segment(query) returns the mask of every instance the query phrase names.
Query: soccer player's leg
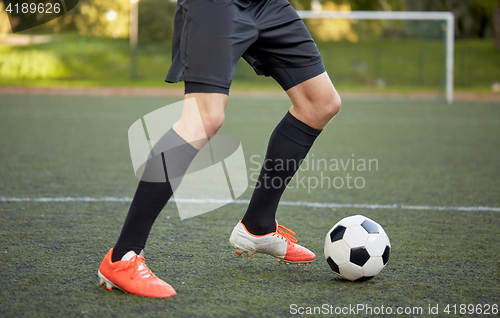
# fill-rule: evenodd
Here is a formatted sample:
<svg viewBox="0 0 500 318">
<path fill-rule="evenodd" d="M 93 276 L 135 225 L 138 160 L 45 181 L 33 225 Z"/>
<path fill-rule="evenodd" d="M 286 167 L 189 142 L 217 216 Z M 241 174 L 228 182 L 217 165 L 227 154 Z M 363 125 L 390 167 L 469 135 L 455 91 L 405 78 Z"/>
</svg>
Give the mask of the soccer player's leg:
<svg viewBox="0 0 500 318">
<path fill-rule="evenodd" d="M 110 250 L 103 260 L 99 268 L 98 274 L 101 286 L 105 284 L 108 289 L 115 287 L 130 293 L 143 296 L 160 298 L 176 296 L 176 292 L 171 286 L 154 275 L 146 265 L 143 253 L 148 236 L 155 220 L 170 198 L 178 185 L 169 181 L 168 176 L 174 173 L 177 181 L 184 174 L 199 149 L 204 146 L 209 136 L 215 135 L 224 121 L 224 110 L 228 95 L 217 93 L 193 93 L 185 95 L 186 101 L 194 97 L 197 102 L 185 102 L 181 119 L 160 140 L 154 147 L 171 148 L 175 144 L 174 151 L 166 151 L 162 157 L 167 168 L 165 172 L 167 182 L 149 182 L 144 180 L 140 181 L 120 236 L 114 248 Z M 150 175 L 158 173 L 158 169 L 154 166 L 155 160 L 152 160 L 146 164 L 145 174 Z M 195 124 L 201 120 L 200 125 Z"/>
<path fill-rule="evenodd" d="M 272 76 L 288 94 L 293 106 L 277 126 L 270 138 L 264 163 L 248 208 L 242 220 L 235 227 L 229 241 L 238 254 L 245 251 L 248 256 L 258 252 L 269 254 L 288 263 L 309 263 L 315 259 L 314 254 L 306 248 L 296 244 L 296 239 L 291 235 L 286 235 L 275 219 L 277 208 L 283 192 L 321 131 L 328 122 L 340 110 L 340 99 L 325 71 L 319 52 L 304 24 L 287 1 L 278 0 L 268 3 L 256 22 L 260 31 L 258 41 L 243 56 L 255 69 L 258 75 Z M 296 164 L 288 164 L 283 168 L 283 162 Z"/>
<path fill-rule="evenodd" d="M 162 151 L 174 145 L 175 151 L 167 151 L 148 160 L 143 178 L 140 182 L 118 240 L 114 248 L 109 251 L 102 262 L 98 273 L 101 285 L 105 284 L 109 289 L 117 287 L 130 293 L 152 297 L 170 297 L 176 294 L 173 288 L 155 276 L 147 269 L 142 253 L 154 222 L 178 186 L 169 180 L 169 176 L 180 180 L 198 151 L 207 141 L 209 137 L 215 134 L 224 121 L 224 110 L 235 64 L 242 53 L 229 51 L 234 50 L 245 51 L 256 31 L 254 26 L 244 22 L 245 17 L 237 17 L 233 7 L 221 2 L 203 1 L 190 6 L 191 1 L 178 1 L 174 29 L 173 52 L 173 62 L 166 79 L 167 83 L 184 80 L 186 89 L 185 102 L 181 118 L 160 140 L 153 148 Z M 239 29 L 238 37 L 225 35 Z M 196 103 L 188 102 L 193 96 Z M 157 182 L 150 182 L 153 178 Z"/>
<path fill-rule="evenodd" d="M 263 167 L 246 213 L 242 220 L 235 227 L 230 238 L 230 243 L 239 255 L 244 252 L 249 256 L 255 253 L 265 253 L 282 260 L 287 264 L 293 263 L 307 265 L 315 259 L 315 255 L 305 247 L 298 245 L 293 232 L 277 224 L 275 217 L 278 204 L 287 184 L 297 170 L 321 130 L 340 109 L 340 99 L 325 72 L 287 90 L 293 105 L 290 110 L 276 128 L 270 139 Z M 296 164 L 288 164 L 283 167 L 282 162 L 293 162 Z"/>
<path fill-rule="evenodd" d="M 297 240 L 293 237 L 294 233 L 278 225 L 275 219 L 277 207 L 282 194 L 318 135 L 325 126 L 340 110 L 340 99 L 327 74 L 323 73 L 294 86 L 286 91 L 292 101 L 292 107 L 275 129 L 270 139 L 265 160 L 247 211 L 244 217 L 235 227 L 230 238 L 230 243 L 239 255 L 244 252 L 249 256 L 255 253 L 262 253 L 269 254 L 286 263 L 308 264 L 315 259 L 315 255 L 306 248 L 296 244 Z M 288 164 L 283 167 L 282 162 L 294 162 L 295 164 Z"/>
</svg>

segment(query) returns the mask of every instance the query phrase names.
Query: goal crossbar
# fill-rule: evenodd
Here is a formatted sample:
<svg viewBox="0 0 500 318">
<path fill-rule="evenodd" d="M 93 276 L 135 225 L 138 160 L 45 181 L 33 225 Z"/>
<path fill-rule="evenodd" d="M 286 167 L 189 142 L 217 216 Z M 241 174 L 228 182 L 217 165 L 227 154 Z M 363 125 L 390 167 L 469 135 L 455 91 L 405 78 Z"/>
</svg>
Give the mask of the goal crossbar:
<svg viewBox="0 0 500 318">
<path fill-rule="evenodd" d="M 453 101 L 453 75 L 454 53 L 454 14 L 451 12 L 444 12 L 404 11 L 321 11 L 299 10 L 297 12 L 302 19 L 311 18 L 349 19 L 378 20 L 437 20 L 446 21 L 446 100 L 450 105 Z"/>
</svg>

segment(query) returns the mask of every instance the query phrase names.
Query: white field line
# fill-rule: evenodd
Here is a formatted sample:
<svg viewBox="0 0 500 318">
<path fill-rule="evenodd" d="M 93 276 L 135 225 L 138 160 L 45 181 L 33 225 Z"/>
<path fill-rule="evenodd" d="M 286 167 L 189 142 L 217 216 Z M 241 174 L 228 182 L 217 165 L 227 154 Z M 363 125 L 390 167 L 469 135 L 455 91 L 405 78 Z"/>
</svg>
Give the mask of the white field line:
<svg viewBox="0 0 500 318">
<path fill-rule="evenodd" d="M 323 208 L 345 208 L 368 209 L 388 209 L 411 210 L 424 210 L 447 211 L 467 211 L 474 212 L 487 211 L 500 212 L 500 207 L 474 206 L 432 206 L 410 205 L 388 204 L 352 204 L 332 203 L 297 201 L 281 201 L 279 205 L 286 206 L 297 206 Z M 50 197 L 30 198 L 0 197 L 0 202 L 131 202 L 132 198 L 128 197 Z M 173 201 L 197 204 L 218 203 L 223 203 L 228 202 L 223 200 L 203 199 L 177 199 Z M 240 204 L 245 205 L 249 203 L 249 200 L 235 200 L 229 203 L 232 204 Z"/>
</svg>

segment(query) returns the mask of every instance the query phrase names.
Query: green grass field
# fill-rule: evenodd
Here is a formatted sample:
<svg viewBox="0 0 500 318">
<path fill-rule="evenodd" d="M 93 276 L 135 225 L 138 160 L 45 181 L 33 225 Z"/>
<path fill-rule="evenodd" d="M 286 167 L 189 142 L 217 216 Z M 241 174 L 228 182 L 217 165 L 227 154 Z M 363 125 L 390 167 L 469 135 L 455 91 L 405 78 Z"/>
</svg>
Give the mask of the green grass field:
<svg viewBox="0 0 500 318">
<path fill-rule="evenodd" d="M 324 131 L 310 152 L 317 159 L 377 159 L 378 168 L 367 172 L 358 169 L 299 171 L 299 177 L 317 177 L 322 173 L 331 178 L 362 177 L 366 184 L 360 189 L 341 188 L 289 189 L 282 200 L 350 204 L 398 204 L 400 208 L 332 208 L 281 206 L 278 212 L 279 222 L 297 232 L 298 241 L 317 253 L 318 260 L 309 267 L 285 266 L 269 256 L 237 257 L 228 242 L 231 230 L 244 213 L 246 205 L 232 204 L 201 216 L 181 221 L 174 204 L 169 203 L 156 222 L 148 242 L 147 257 L 150 268 L 178 291 L 178 297 L 171 299 L 149 299 L 99 287 L 96 271 L 103 257 L 116 240 L 129 205 L 123 202 L 0 202 L 0 282 L 0 317 L 277 317 L 290 316 L 290 305 L 347 307 L 359 304 L 375 307 L 422 307 L 424 312 L 412 316 L 429 316 L 427 307 L 439 305 L 439 316 L 456 316 L 444 314 L 445 304 L 500 304 L 499 234 L 500 218 L 500 105 L 493 103 L 456 103 L 452 105 L 422 102 L 359 102 L 346 100 L 340 113 Z M 127 139 L 127 128 L 141 116 L 180 99 L 172 97 L 114 97 L 27 95 L 1 95 L 0 100 L 1 198 L 111 197 L 124 198 L 133 196 L 137 182 L 132 171 Z M 324 238 L 330 227 L 344 217 L 361 213 L 381 223 L 391 240 L 392 252 L 388 265 L 376 278 L 363 283 L 352 283 L 335 276 L 323 258 Z M 247 96 L 231 98 L 227 108 L 226 122 L 220 132 L 238 137 L 242 142 L 250 175 L 255 167 L 250 160 L 253 155 L 263 156 L 268 137 L 290 105 L 284 97 Z M 435 207 L 495 207 L 497 211 L 472 211 L 403 209 L 407 205 Z M 240 199 L 248 199 L 252 193 L 249 188 Z"/>
</svg>

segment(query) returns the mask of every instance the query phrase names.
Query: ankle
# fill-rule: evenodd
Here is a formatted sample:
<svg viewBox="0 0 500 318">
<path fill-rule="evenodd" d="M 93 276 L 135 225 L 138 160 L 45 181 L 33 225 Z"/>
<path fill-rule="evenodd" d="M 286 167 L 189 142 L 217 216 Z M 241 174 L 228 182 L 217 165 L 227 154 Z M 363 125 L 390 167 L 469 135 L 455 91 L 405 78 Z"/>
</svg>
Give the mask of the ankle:
<svg viewBox="0 0 500 318">
<path fill-rule="evenodd" d="M 136 250 L 138 249 L 128 248 L 123 248 L 125 249 L 115 247 L 113 250 L 111 257 L 112 264 L 113 263 L 122 260 L 125 255 L 126 254 L 131 251 L 133 251 L 138 255 L 144 254 L 142 249 Z"/>
<path fill-rule="evenodd" d="M 243 219 L 241 222 L 245 227 L 248 232 L 253 235 L 265 235 L 276 231 L 276 226 L 275 221 L 269 224 L 260 222 L 258 223 L 249 222 L 248 220 Z"/>
</svg>

